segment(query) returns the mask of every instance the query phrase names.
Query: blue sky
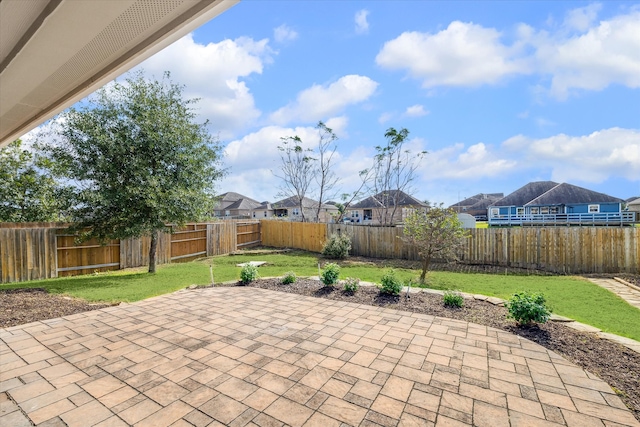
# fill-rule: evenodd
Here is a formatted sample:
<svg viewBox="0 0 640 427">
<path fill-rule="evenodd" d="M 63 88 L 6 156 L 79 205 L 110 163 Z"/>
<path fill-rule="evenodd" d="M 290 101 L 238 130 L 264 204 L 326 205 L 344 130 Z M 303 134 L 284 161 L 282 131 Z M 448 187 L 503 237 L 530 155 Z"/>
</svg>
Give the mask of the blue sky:
<svg viewBox="0 0 640 427">
<path fill-rule="evenodd" d="M 623 198 L 640 195 L 640 3 L 610 1 L 599 3 L 572 1 L 271 1 L 245 0 L 141 64 L 148 74 L 160 77 L 165 70 L 171 71 L 174 81 L 185 84 L 187 97 L 200 97 L 199 109 L 226 146 L 225 163 L 230 173 L 218 186 L 219 192 L 235 191 L 261 201 L 276 201 L 279 182 L 272 172 L 278 170 L 280 137 L 298 135 L 311 146 L 317 141 L 314 126 L 320 119 L 333 128 L 339 138 L 337 172 L 342 177 L 341 192 L 355 189 L 358 171 L 371 165 L 375 145 L 383 144 L 385 129 L 406 127 L 410 132 L 410 148 L 416 151 L 427 150 L 414 185 L 415 197 L 450 204 L 477 193 L 510 192 L 533 180 L 567 182 Z"/>
</svg>

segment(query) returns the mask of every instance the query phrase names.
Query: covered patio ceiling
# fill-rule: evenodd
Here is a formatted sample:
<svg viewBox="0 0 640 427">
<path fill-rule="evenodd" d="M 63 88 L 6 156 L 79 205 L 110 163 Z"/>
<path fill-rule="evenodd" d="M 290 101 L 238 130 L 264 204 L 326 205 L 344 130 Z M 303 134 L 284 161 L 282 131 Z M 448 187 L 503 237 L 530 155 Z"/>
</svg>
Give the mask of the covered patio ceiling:
<svg viewBox="0 0 640 427">
<path fill-rule="evenodd" d="M 188 33 L 236 4 L 238 0 L 0 0 L 0 147 L 21 136 Z"/>
</svg>

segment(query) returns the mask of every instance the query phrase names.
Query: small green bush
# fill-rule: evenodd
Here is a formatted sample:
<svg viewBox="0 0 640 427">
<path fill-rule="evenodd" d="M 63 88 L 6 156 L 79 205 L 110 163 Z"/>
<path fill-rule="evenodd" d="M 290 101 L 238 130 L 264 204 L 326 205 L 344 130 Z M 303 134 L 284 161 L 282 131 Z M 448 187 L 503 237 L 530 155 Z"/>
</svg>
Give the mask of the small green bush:
<svg viewBox="0 0 640 427">
<path fill-rule="evenodd" d="M 294 271 L 289 271 L 285 273 L 284 274 L 281 280 L 281 283 L 286 285 L 295 283 L 297 281 L 297 277 Z"/>
<path fill-rule="evenodd" d="M 395 270 L 391 269 L 384 274 L 381 281 L 381 293 L 393 295 L 399 295 L 402 289 L 403 285 L 402 281 L 396 277 Z"/>
<path fill-rule="evenodd" d="M 461 308 L 464 304 L 464 299 L 462 295 L 457 291 L 446 290 L 443 295 L 443 302 L 446 307 L 454 307 Z"/>
<path fill-rule="evenodd" d="M 332 234 L 325 242 L 322 251 L 322 255 L 327 258 L 338 259 L 343 259 L 347 257 L 351 248 L 351 237 L 345 233 L 339 235 L 337 234 Z"/>
<path fill-rule="evenodd" d="M 359 286 L 360 279 L 348 277 L 344 281 L 344 290 L 348 292 L 355 292 L 358 290 Z"/>
<path fill-rule="evenodd" d="M 240 275 L 240 279 L 243 284 L 247 284 L 252 282 L 256 280 L 259 276 L 258 272 L 258 268 L 254 265 L 250 264 L 247 264 L 242 267 Z"/>
<path fill-rule="evenodd" d="M 323 268 L 320 275 L 320 279 L 324 285 L 328 287 L 332 287 L 338 282 L 339 278 L 340 268 L 338 264 L 332 263 L 328 263 Z"/>
<path fill-rule="evenodd" d="M 544 295 L 541 293 L 519 292 L 514 294 L 506 304 L 508 311 L 507 317 L 515 319 L 518 324 L 523 325 L 527 325 L 533 322 L 544 323 L 549 319 L 551 312 L 545 305 L 546 301 Z"/>
</svg>

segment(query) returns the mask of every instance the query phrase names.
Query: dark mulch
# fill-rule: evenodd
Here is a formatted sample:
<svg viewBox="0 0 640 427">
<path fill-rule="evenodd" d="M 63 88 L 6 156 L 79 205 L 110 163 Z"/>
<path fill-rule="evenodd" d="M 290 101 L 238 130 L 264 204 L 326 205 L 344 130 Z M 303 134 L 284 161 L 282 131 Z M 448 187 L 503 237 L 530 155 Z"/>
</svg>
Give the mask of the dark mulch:
<svg viewBox="0 0 640 427">
<path fill-rule="evenodd" d="M 449 308 L 444 306 L 441 295 L 425 293 L 412 293 L 408 299 L 404 293 L 399 296 L 381 296 L 377 289 L 370 287 L 363 287 L 354 293 L 324 288 L 319 281 L 300 279 L 293 285 L 281 285 L 278 279 L 262 279 L 250 284 L 250 286 L 308 296 L 375 306 L 379 306 L 466 321 L 501 329 L 529 339 L 563 356 L 571 362 L 596 375 L 613 387 L 636 417 L 640 421 L 640 354 L 620 345 L 597 337 L 594 333 L 579 332 L 557 322 L 551 322 L 526 328 L 517 326 L 514 321 L 506 318 L 507 309 L 484 301 L 465 299 L 463 308 Z"/>
<path fill-rule="evenodd" d="M 102 308 L 110 306 L 107 304 L 91 304 L 83 300 L 71 298 L 53 294 L 49 294 L 45 289 L 37 288 L 32 288 L 28 289 L 20 289 L 4 290 L 0 291 L 0 328 L 5 328 L 41 320 L 45 320 Z"/>
</svg>

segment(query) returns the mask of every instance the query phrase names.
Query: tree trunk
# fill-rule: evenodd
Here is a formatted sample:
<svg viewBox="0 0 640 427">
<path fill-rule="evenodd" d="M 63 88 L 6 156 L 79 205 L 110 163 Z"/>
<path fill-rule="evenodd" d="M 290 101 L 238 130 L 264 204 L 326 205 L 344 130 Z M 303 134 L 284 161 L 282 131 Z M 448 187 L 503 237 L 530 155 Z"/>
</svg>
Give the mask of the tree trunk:
<svg viewBox="0 0 640 427">
<path fill-rule="evenodd" d="M 419 279 L 420 283 L 420 284 L 424 285 L 426 280 L 426 276 L 430 263 L 430 257 L 425 257 L 423 260 L 422 271 Z"/>
<path fill-rule="evenodd" d="M 151 273 L 155 273 L 156 271 L 156 258 L 157 240 L 158 234 L 157 230 L 153 230 L 151 234 L 151 241 L 149 253 L 149 268 L 148 272 Z"/>
</svg>

